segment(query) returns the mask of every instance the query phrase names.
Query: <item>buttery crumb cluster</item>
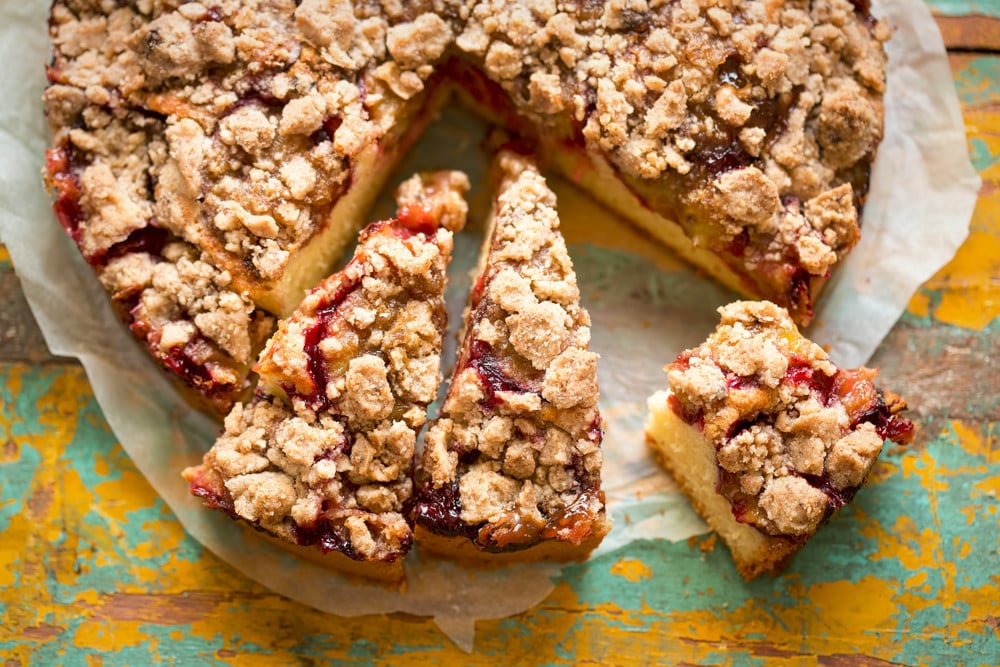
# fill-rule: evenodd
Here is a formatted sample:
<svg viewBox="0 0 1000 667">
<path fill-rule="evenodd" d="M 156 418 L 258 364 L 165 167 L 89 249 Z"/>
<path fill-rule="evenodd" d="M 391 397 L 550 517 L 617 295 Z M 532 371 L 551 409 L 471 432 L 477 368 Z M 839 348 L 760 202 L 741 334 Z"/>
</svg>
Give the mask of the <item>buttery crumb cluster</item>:
<svg viewBox="0 0 1000 667">
<path fill-rule="evenodd" d="M 232 399 L 247 390 L 247 373 L 268 335 L 273 331 L 274 319 L 256 308 L 250 300 L 233 290 L 229 273 L 219 270 L 190 244 L 174 241 L 165 244 L 156 254 L 148 249 L 122 254 L 109 260 L 100 274 L 100 280 L 136 333 L 145 340 L 150 352 L 181 374 L 221 410 L 227 409 Z"/>
<path fill-rule="evenodd" d="M 452 247 L 452 233 L 464 226 L 466 207 L 462 194 L 469 188 L 466 177 L 455 171 L 409 179 L 398 192 L 400 211 L 396 220 L 372 225 L 363 232 L 357 253 L 347 267 L 314 289 L 268 343 L 256 368 L 262 378 L 255 397 L 247 406 L 237 404 L 225 421 L 225 430 L 198 468 L 187 472 L 194 491 L 220 507 L 292 543 L 319 544 L 324 551 L 337 550 L 359 561 L 392 561 L 408 551 L 411 531 L 401 511 L 412 494 L 412 466 L 417 434 L 425 422 L 427 405 L 434 399 L 441 376 L 440 353 L 446 318 L 443 296 L 446 268 Z"/>
<path fill-rule="evenodd" d="M 525 159 L 507 152 L 497 160 L 504 179 L 494 210 L 492 233 L 483 257 L 484 264 L 472 296 L 463 345 L 441 418 L 431 425 L 426 438 L 422 464 L 423 483 L 416 497 L 414 520 L 433 532 L 450 536 L 463 535 L 489 551 L 524 548 L 548 537 L 576 543 L 604 532 L 603 501 L 599 491 L 602 454 L 595 353 L 588 351 L 590 318 L 579 304 L 579 294 L 572 265 L 558 227 L 554 195 Z"/>
<path fill-rule="evenodd" d="M 684 353 L 669 367 L 668 378 L 676 412 L 686 421 L 700 425 L 707 439 L 715 445 L 720 474 L 719 491 L 731 500 L 736 518 L 773 535 L 809 536 L 832 509 L 847 502 L 862 483 L 882 448 L 884 435 L 877 431 L 877 421 L 865 421 L 883 401 L 869 381 L 875 372 L 837 370 L 820 347 L 800 336 L 786 311 L 768 302 L 736 302 L 720 309 L 722 323 L 705 344 Z"/>
</svg>

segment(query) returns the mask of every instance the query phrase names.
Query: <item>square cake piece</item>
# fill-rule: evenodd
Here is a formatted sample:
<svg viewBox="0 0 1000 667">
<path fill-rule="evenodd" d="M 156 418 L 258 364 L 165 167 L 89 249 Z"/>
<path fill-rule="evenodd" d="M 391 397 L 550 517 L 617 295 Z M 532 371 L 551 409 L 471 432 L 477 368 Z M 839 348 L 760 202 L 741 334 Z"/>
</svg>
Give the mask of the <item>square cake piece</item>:
<svg viewBox="0 0 1000 667">
<path fill-rule="evenodd" d="M 877 371 L 863 367 L 852 370 L 837 369 L 821 347 L 801 336 L 786 310 L 772 303 L 742 301 L 720 308 L 721 324 L 703 345 L 682 353 L 667 369 L 669 389 L 650 396 L 646 434 L 654 455 L 672 475 L 702 517 L 727 542 L 740 574 L 746 579 L 780 570 L 835 510 L 851 501 L 873 466 L 885 440 L 907 445 L 912 439 L 915 425 L 899 414 L 907 406 L 899 396 L 879 390 L 872 383 Z"/>
<path fill-rule="evenodd" d="M 443 297 L 454 232 L 465 225 L 467 178 L 459 172 L 443 172 L 410 179 L 398 190 L 399 209 L 396 219 L 373 223 L 362 232 L 355 255 L 346 267 L 314 288 L 269 341 L 255 369 L 261 377 L 252 401 L 236 405 L 225 421 L 225 430 L 199 466 L 184 471 L 193 495 L 302 553 L 352 574 L 395 582 L 403 578 L 402 559 L 412 544 L 412 532 L 403 512 L 412 495 L 413 456 L 417 438 L 441 380 L 440 357 L 447 316 Z"/>
<path fill-rule="evenodd" d="M 529 158 L 504 150 L 496 160 L 495 171 L 500 181 L 478 275 L 470 297 L 462 344 L 441 417 L 428 428 L 412 515 L 418 546 L 450 557 L 493 564 L 546 559 L 575 560 L 586 558 L 609 530 L 600 483 L 602 435 L 596 369 L 598 355 L 588 350 L 590 317 L 580 305 L 576 277 L 559 226 L 555 197 Z"/>
</svg>

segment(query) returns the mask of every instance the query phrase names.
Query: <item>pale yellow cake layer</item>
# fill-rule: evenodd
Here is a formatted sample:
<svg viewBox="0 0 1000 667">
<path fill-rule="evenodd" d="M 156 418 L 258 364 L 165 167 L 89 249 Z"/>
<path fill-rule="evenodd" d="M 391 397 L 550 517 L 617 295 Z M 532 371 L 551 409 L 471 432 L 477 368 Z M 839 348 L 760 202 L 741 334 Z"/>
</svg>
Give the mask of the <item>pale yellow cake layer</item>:
<svg viewBox="0 0 1000 667">
<path fill-rule="evenodd" d="M 680 225 L 647 207 L 620 179 L 615 169 L 603 158 L 598 155 L 575 150 L 553 148 L 545 153 L 553 166 L 563 175 L 605 206 L 650 234 L 673 250 L 680 256 L 732 290 L 751 298 L 764 298 L 755 285 L 739 275 L 721 260 L 718 254 L 694 245 Z"/>
<path fill-rule="evenodd" d="M 353 167 L 353 181 L 350 188 L 336 203 L 329 213 L 325 225 L 302 247 L 292 255 L 280 278 L 263 291 L 250 294 L 257 305 L 282 317 L 287 317 L 302 299 L 306 292 L 330 274 L 350 242 L 356 237 L 357 232 L 392 171 L 393 164 L 380 164 L 378 146 L 373 144 L 359 155 Z"/>
<path fill-rule="evenodd" d="M 679 487 L 691 501 L 695 509 L 729 547 L 739 572 L 748 581 L 763 573 L 776 572 L 802 545 L 784 538 L 768 536 L 750 525 L 738 522 L 733 515 L 729 500 L 717 492 L 718 470 L 714 446 L 699 429 L 686 423 L 675 414 L 668 404 L 670 391 L 659 391 L 648 399 L 649 416 L 646 425 L 647 441 L 655 457 L 673 476 Z"/>
</svg>

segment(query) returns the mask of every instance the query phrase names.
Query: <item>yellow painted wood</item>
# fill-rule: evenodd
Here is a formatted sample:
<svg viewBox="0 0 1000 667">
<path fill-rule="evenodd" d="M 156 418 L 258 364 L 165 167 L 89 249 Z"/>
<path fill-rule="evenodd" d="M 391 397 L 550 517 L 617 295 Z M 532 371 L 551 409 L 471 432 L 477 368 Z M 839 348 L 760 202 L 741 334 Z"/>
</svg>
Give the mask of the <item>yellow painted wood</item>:
<svg viewBox="0 0 1000 667">
<path fill-rule="evenodd" d="M 536 608 L 514 618 L 478 623 L 475 654 L 461 654 L 428 620 L 396 615 L 348 619 L 322 614 L 274 594 L 230 569 L 188 537 L 126 456 L 105 423 L 81 368 L 75 364 L 0 361 L 0 657 L 3 665 L 146 665 L 162 661 L 185 665 L 366 664 L 758 664 L 794 665 L 911 664 L 1000 664 L 1000 405 L 996 386 L 959 386 L 934 406 L 934 416 L 924 420 L 920 447 L 884 456 L 858 500 L 820 532 L 782 577 L 744 584 L 736 575 L 725 549 L 710 535 L 677 544 L 644 543 L 567 570 L 551 596 Z M 985 182 L 968 243 L 912 298 L 909 313 L 879 355 L 888 369 L 917 357 L 929 368 L 961 368 L 958 353 L 944 349 L 957 337 L 996 352 L 1000 291 L 1000 81 L 1000 57 L 963 54 L 951 58 L 969 129 L 970 150 Z M 6 252 L 0 247 L 0 270 L 8 270 Z M 642 238 L 622 239 L 642 251 Z"/>
</svg>

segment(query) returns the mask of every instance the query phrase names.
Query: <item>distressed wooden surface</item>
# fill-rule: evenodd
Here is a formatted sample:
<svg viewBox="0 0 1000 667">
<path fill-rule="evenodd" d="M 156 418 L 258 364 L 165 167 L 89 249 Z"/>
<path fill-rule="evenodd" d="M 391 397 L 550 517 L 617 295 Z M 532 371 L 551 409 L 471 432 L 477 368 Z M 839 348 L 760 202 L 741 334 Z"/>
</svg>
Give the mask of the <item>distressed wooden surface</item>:
<svg viewBox="0 0 1000 667">
<path fill-rule="evenodd" d="M 1000 173 L 1000 57 L 986 50 L 1000 47 L 995 21 L 968 16 L 941 19 L 967 124 L 970 154 L 985 183 L 966 242 L 953 260 L 920 289 L 875 356 L 886 383 L 907 395 L 923 428 L 916 448 L 883 456 L 867 489 L 814 538 L 782 577 L 745 584 L 737 577 L 726 549 L 708 535 L 680 543 L 644 542 L 567 569 L 550 597 L 533 610 L 510 619 L 478 623 L 475 654 L 461 654 L 428 620 L 398 615 L 346 619 L 322 614 L 272 593 L 227 567 L 188 536 L 115 442 L 78 364 L 49 355 L 19 291 L 7 254 L 0 248 L 0 654 L 3 665 L 144 665 L 163 661 L 182 665 L 357 664 L 683 664 L 875 665 L 888 664 L 1000 665 Z M 938 8 L 953 14 L 977 4 L 941 1 Z"/>
</svg>

